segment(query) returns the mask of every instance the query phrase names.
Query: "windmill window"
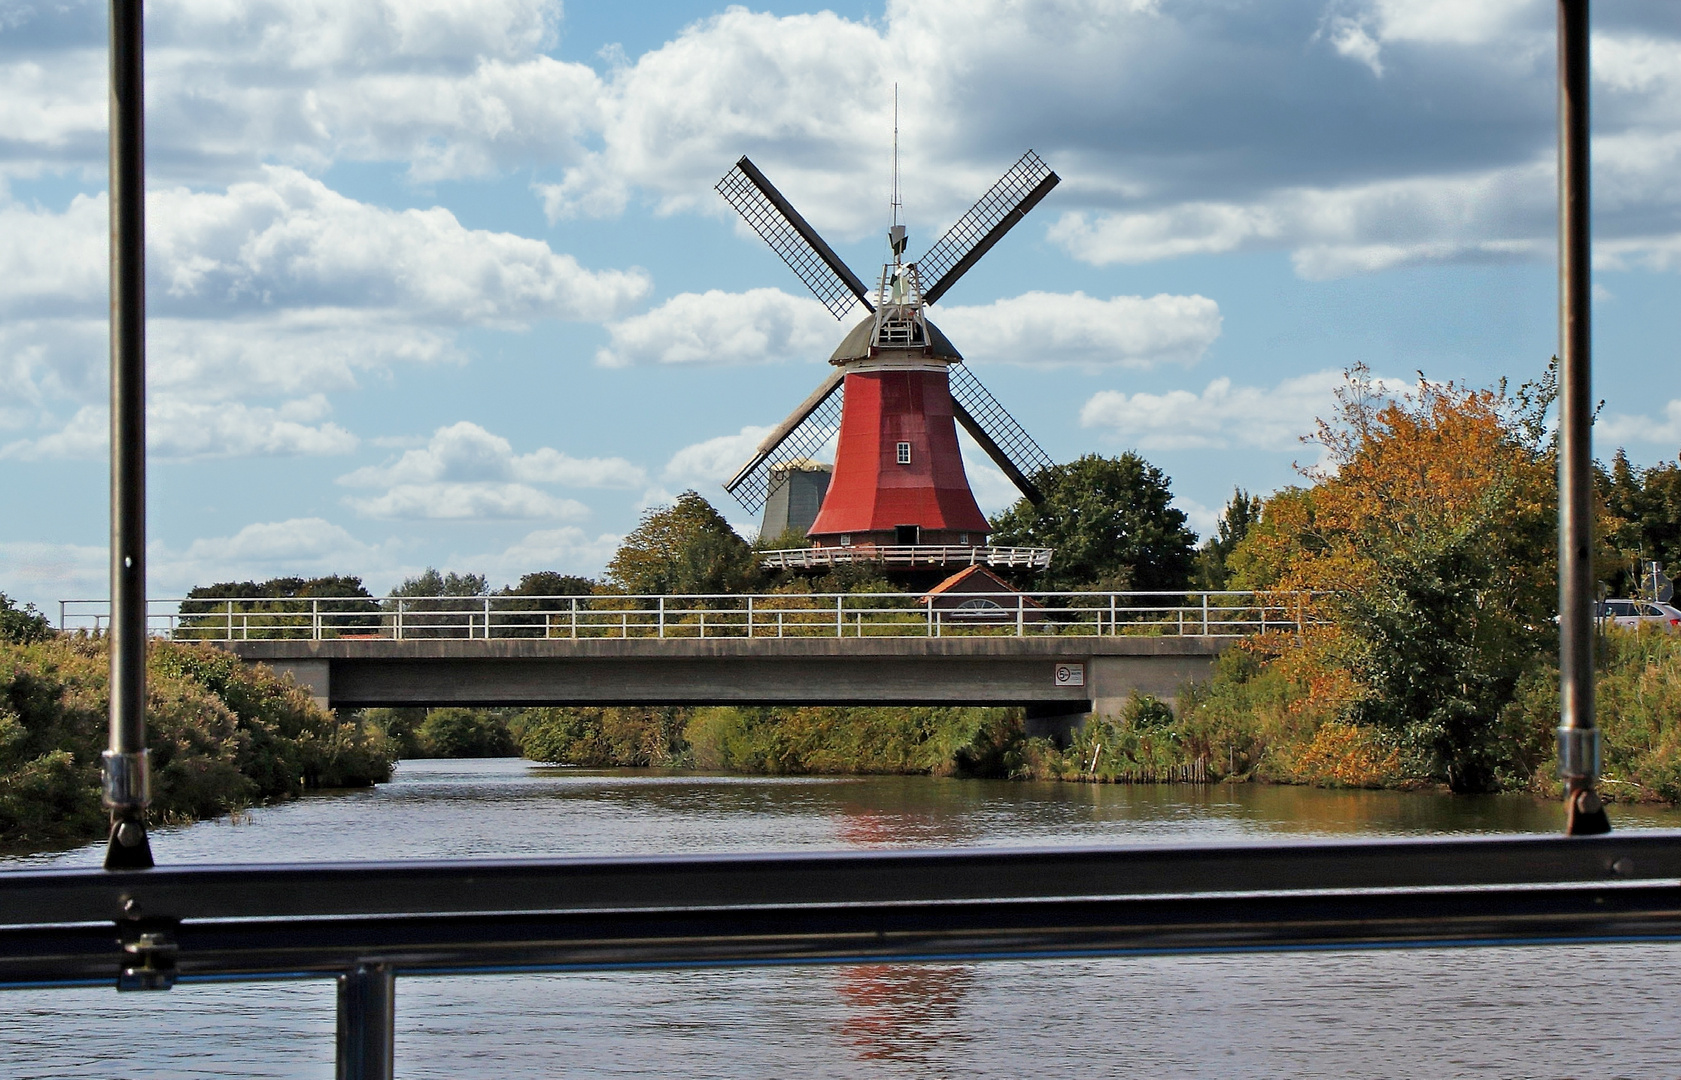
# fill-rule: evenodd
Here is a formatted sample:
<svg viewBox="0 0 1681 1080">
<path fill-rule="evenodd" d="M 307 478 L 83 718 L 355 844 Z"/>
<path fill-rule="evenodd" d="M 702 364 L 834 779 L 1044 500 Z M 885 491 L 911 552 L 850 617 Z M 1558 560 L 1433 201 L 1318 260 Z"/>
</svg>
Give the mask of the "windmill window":
<svg viewBox="0 0 1681 1080">
<path fill-rule="evenodd" d="M 911 444 L 908 442 L 899 442 L 897 445 L 897 464 L 911 464 Z"/>
</svg>

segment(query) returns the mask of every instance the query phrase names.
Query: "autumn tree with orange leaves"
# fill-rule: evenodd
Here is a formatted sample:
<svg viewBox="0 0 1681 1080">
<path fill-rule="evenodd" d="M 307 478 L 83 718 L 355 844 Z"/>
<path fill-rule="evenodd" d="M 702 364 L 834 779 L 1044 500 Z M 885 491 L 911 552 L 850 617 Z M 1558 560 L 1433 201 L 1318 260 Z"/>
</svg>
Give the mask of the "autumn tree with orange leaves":
<svg viewBox="0 0 1681 1080">
<path fill-rule="evenodd" d="M 1364 366 L 1355 366 L 1338 396 L 1338 409 L 1309 439 L 1324 450 L 1323 464 L 1304 471 L 1313 486 L 1276 493 L 1231 559 L 1233 587 L 1310 592 L 1306 610 L 1318 624 L 1301 637 L 1281 636 L 1262 645 L 1268 661 L 1303 690 L 1296 707 L 1341 726 L 1320 741 L 1392 761 L 1409 777 L 1445 782 L 1455 791 L 1493 791 L 1510 765 L 1510 742 L 1500 732 L 1500 714 L 1522 675 L 1536 665 L 1554 640 L 1556 498 L 1553 450 L 1544 419 L 1555 392 L 1551 377 L 1519 388 L 1472 389 L 1422 378 L 1408 393 L 1387 393 Z M 1309 759 L 1335 753 L 1310 747 Z"/>
</svg>

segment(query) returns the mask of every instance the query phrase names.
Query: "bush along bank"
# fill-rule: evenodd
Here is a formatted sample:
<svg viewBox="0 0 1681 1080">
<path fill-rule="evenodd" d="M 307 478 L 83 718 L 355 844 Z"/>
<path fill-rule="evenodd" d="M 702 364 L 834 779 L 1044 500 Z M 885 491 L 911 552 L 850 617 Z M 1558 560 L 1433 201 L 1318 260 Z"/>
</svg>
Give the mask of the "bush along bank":
<svg viewBox="0 0 1681 1080">
<path fill-rule="evenodd" d="M 1028 761 L 1019 710 L 966 708 L 760 708 L 712 707 L 689 709 L 529 709 L 512 724 L 523 754 L 533 760 L 590 767 L 649 766 L 765 774 L 850 773 L 895 773 L 952 776 L 1025 776 Z"/>
<path fill-rule="evenodd" d="M 246 665 L 228 653 L 201 646 L 152 641 L 148 647 L 147 728 L 152 774 L 151 820 L 163 824 L 183 822 L 295 797 L 310 788 L 364 787 L 390 778 L 393 760 L 382 733 L 319 709 L 304 691 L 265 668 Z M 0 850 L 17 851 L 96 840 L 104 834 L 106 816 L 100 802 L 99 760 L 107 739 L 109 655 L 103 638 L 64 636 L 22 643 L 0 641 Z"/>
</svg>

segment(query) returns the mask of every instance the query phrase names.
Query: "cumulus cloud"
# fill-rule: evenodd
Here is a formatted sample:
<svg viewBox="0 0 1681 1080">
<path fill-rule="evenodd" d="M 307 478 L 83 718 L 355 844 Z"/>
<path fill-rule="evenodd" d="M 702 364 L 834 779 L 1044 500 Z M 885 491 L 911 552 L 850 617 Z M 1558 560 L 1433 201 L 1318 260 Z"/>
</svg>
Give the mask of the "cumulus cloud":
<svg viewBox="0 0 1681 1080">
<path fill-rule="evenodd" d="M 153 401 L 147 411 L 147 444 L 151 456 L 173 460 L 241 456 L 341 455 L 355 450 L 360 440 L 337 424 L 320 421 L 330 409 L 323 395 L 283 403 L 279 408 L 250 407 L 240 403 L 194 403 L 167 396 Z M 104 407 L 84 406 L 57 432 L 32 440 L 18 440 L 0 447 L 0 459 L 84 458 L 105 456 L 109 443 L 109 414 Z"/>
<path fill-rule="evenodd" d="M 981 306 L 942 308 L 935 312 L 939 324 L 968 359 L 1046 366 L 1071 365 L 1147 368 L 1166 363 L 1195 364 L 1221 333 L 1221 318 L 1217 302 L 1201 296 L 1119 296 L 1105 301 L 1079 292 L 1068 294 L 1032 292 Z"/>
<path fill-rule="evenodd" d="M 1330 416 L 1335 406 L 1334 391 L 1346 381 L 1341 371 L 1327 370 L 1284 380 L 1273 387 L 1236 386 L 1224 376 L 1209 383 L 1200 394 L 1181 389 L 1162 394 L 1099 391 L 1080 409 L 1081 426 L 1104 430 L 1115 441 L 1147 450 L 1216 449 L 1250 449 L 1284 452 L 1300 448 L 1302 437 L 1315 431 L 1315 418 Z M 1379 379 L 1380 386 L 1404 387 L 1404 381 Z"/>
<path fill-rule="evenodd" d="M 578 158 L 580 138 L 599 126 L 600 78 L 586 65 L 557 61 L 542 52 L 554 43 L 562 9 L 558 0 L 517 0 L 325 3 L 320 0 L 277 0 L 232 6 L 211 0 L 168 0 L 147 6 L 148 168 L 157 176 L 245 173 L 254 161 L 270 159 L 317 169 L 337 159 L 407 161 L 416 179 L 472 176 L 536 162 L 563 164 Z M 99 167 L 104 151 L 104 10 L 88 0 L 13 8 L 9 34 L 50 43 L 42 55 L 0 55 L 0 141 L 11 144 L 12 168 Z"/>
<path fill-rule="evenodd" d="M 715 437 L 681 448 L 668 461 L 661 475 L 670 483 L 700 486 L 719 485 L 731 478 L 735 471 L 751 457 L 760 442 L 771 431 L 769 427 L 747 426 L 735 434 Z"/>
<path fill-rule="evenodd" d="M 793 296 L 778 289 L 762 288 L 734 294 L 718 290 L 678 294 L 650 311 L 608 324 L 610 343 L 596 353 L 596 363 L 610 368 L 642 364 L 745 364 L 826 357 L 839 342 L 843 332 L 822 304 L 811 298 Z"/>
<path fill-rule="evenodd" d="M 575 500 L 556 497 L 525 484 L 509 483 L 441 483 L 397 484 L 382 494 L 367 498 L 350 498 L 345 501 L 360 514 L 374 518 L 421 520 L 520 520 L 547 519 L 578 520 L 590 516 L 589 508 Z"/>
<path fill-rule="evenodd" d="M 1681 447 L 1681 400 L 1671 400 L 1665 405 L 1660 418 L 1626 414 L 1613 414 L 1599 419 L 1596 423 L 1595 437 L 1604 443 L 1616 445 L 1637 444 L 1659 445 L 1673 451 Z"/>
<path fill-rule="evenodd" d="M 582 487 L 636 488 L 646 480 L 644 470 L 621 458 L 574 458 L 548 447 L 523 455 L 514 454 L 510 441 L 468 421 L 437 428 L 424 448 L 411 449 L 387 464 L 361 468 L 339 479 L 346 486 L 373 487 L 406 483 L 471 482 L 505 480 Z"/>
<path fill-rule="evenodd" d="M 556 497 L 531 485 L 558 484 L 565 486 L 635 488 L 646 480 L 644 470 L 621 458 L 574 458 L 546 446 L 529 454 L 515 454 L 509 441 L 465 420 L 436 430 L 425 447 L 412 449 L 381 465 L 363 467 L 340 477 L 338 483 L 350 487 L 386 489 L 380 494 L 346 500 L 360 513 L 370 517 L 445 520 L 496 519 L 515 520 L 544 519 L 578 520 L 588 516 L 589 509 L 575 500 Z"/>
<path fill-rule="evenodd" d="M 592 271 L 540 240 L 465 227 L 445 209 L 392 211 L 344 197 L 295 170 L 275 167 L 221 192 L 155 191 L 149 195 L 148 363 L 156 449 L 175 456 L 345 452 L 355 439 L 341 428 L 300 422 L 298 400 L 325 403 L 320 394 L 354 387 L 361 373 L 386 371 L 398 365 L 463 359 L 454 339 L 462 326 L 518 328 L 540 319 L 597 319 L 622 309 L 646 293 L 649 281 L 642 271 Z M 47 456 L 99 452 L 97 404 L 106 394 L 107 209 L 105 197 L 75 197 L 64 211 L 0 204 L 0 427 L 53 427 L 56 405 L 81 406 L 71 424 L 12 455 Z"/>
<path fill-rule="evenodd" d="M 593 536 L 574 526 L 533 531 L 501 551 L 487 552 L 452 561 L 477 568 L 493 580 L 517 581 L 520 576 L 540 569 L 591 576 L 598 575 L 619 547 L 622 537 L 605 533 Z"/>
<path fill-rule="evenodd" d="M 1181 204 L 1149 212 L 1065 213 L 1047 235 L 1076 258 L 1095 265 L 1145 262 L 1178 255 L 1223 253 L 1286 241 L 1294 245 L 1293 262 L 1301 277 L 1322 280 L 1413 263 L 1534 257 L 1551 250 L 1551 239 L 1536 234 L 1535 221 L 1554 206 L 1549 159 L 1471 175 L 1423 177 L 1330 189 L 1296 189 L 1273 192 L 1260 202 Z"/>
</svg>

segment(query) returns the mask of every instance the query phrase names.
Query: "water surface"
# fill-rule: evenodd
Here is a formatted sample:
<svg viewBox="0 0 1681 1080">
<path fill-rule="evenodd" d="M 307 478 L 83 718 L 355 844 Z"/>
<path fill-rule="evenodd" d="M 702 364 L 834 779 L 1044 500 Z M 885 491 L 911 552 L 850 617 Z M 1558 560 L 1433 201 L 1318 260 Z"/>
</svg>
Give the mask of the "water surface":
<svg viewBox="0 0 1681 1080">
<path fill-rule="evenodd" d="M 1177 1077 L 1636 1077 L 1681 1075 L 1681 1041 L 1674 1024 L 1681 1000 L 1680 947 L 1629 945 L 1308 954 L 412 979 L 398 981 L 398 1077 L 458 1080 L 464 1077 L 1075 1077 L 1130 1074 Z M 1104 844 L 1347 836 L 1556 832 L 1562 821 L 1556 805 L 1523 798 L 1277 788 L 1031 784 L 922 778 L 755 778 L 541 768 L 514 760 L 403 763 L 392 783 L 367 791 L 324 796 L 156 834 L 153 846 L 160 864 L 898 847 Z M 0 1077 L 332 1077 L 333 993 L 326 983 L 180 987 L 166 994 L 120 996 L 105 990 L 8 992 Z M 1615 808 L 1618 828 L 1677 828 L 1681 815 L 1664 808 Z M 98 864 L 99 849 L 0 861 L 0 867 Z"/>
</svg>

